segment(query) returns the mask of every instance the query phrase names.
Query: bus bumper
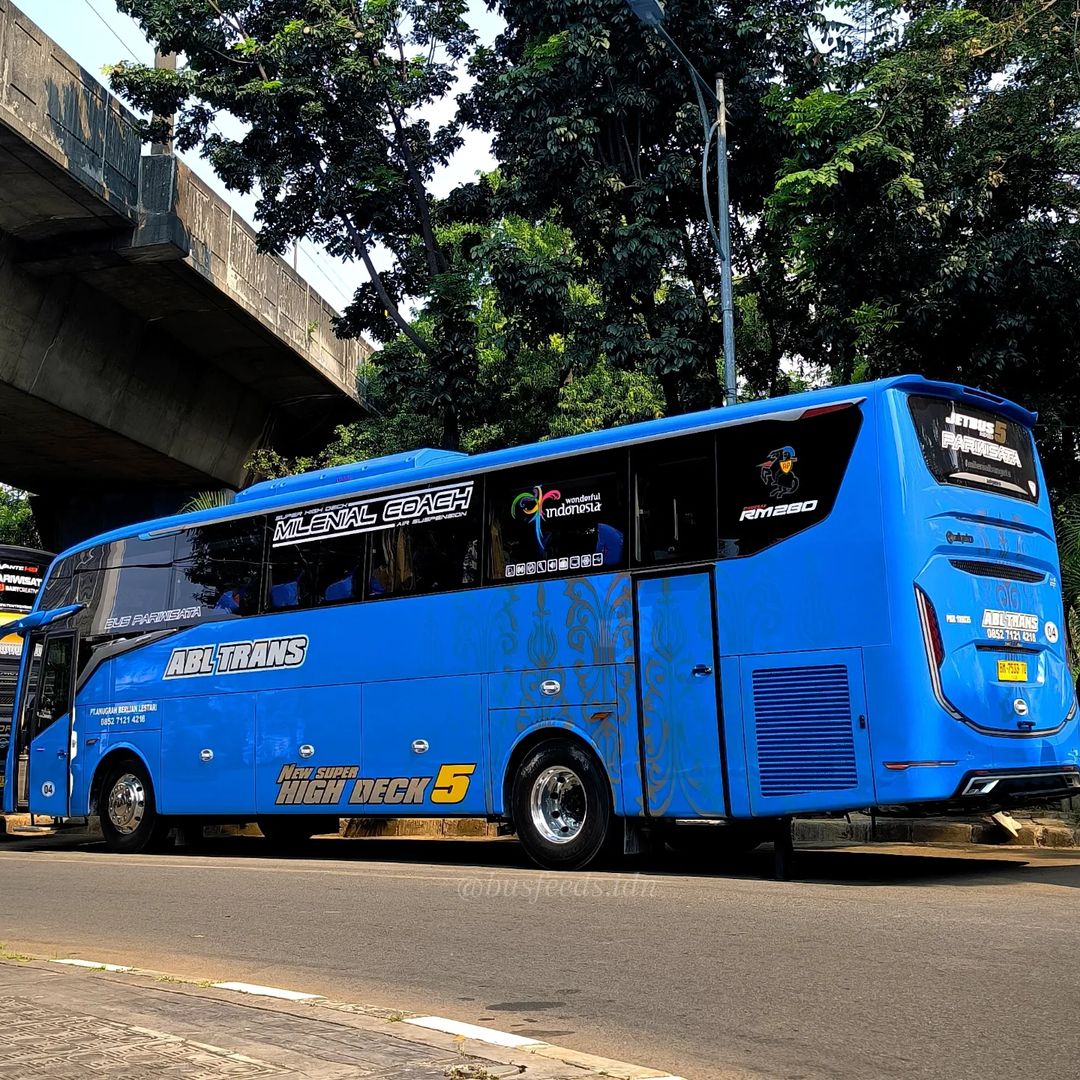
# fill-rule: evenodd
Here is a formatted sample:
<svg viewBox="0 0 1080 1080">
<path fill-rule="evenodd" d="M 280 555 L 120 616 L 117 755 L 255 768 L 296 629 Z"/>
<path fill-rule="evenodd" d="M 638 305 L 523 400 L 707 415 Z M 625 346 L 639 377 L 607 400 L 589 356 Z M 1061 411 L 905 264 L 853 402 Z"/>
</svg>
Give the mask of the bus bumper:
<svg viewBox="0 0 1080 1080">
<path fill-rule="evenodd" d="M 995 769 L 973 770 L 965 774 L 952 798 L 962 807 L 971 806 L 973 810 L 991 806 L 997 808 L 1071 797 L 1080 793 L 1080 766 L 1066 765 L 1053 767 L 1037 767 L 1014 769 Z"/>
</svg>

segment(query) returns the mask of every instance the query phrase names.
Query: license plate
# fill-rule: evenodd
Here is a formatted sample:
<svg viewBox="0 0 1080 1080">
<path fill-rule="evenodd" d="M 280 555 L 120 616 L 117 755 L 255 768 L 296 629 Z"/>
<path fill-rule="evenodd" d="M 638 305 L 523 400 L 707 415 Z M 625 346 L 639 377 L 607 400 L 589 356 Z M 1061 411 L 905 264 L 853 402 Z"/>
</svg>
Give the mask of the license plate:
<svg viewBox="0 0 1080 1080">
<path fill-rule="evenodd" d="M 1008 682 L 1026 682 L 1028 678 L 1028 666 L 1027 661 L 997 660 L 997 676 L 999 681 Z"/>
</svg>

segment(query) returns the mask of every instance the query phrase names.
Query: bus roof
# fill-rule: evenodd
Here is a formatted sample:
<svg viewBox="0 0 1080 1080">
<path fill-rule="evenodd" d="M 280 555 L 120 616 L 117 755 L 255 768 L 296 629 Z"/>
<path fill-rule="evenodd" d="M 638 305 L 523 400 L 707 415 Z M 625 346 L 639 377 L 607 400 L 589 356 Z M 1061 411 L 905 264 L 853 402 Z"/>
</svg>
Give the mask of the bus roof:
<svg viewBox="0 0 1080 1080">
<path fill-rule="evenodd" d="M 234 503 L 221 507 L 138 523 L 93 537 L 62 552 L 60 558 L 93 545 L 152 534 L 160 535 L 205 523 L 251 516 L 280 509 L 347 498 L 355 494 L 500 469 L 535 461 L 602 450 L 664 437 L 744 423 L 764 417 L 804 412 L 808 408 L 843 402 L 864 400 L 892 389 L 950 398 L 963 398 L 1032 428 L 1037 415 L 1006 399 L 960 384 L 928 380 L 919 375 L 903 375 L 867 383 L 839 386 L 648 421 L 472 455 L 442 450 L 422 449 L 259 483 L 239 493 Z"/>
</svg>

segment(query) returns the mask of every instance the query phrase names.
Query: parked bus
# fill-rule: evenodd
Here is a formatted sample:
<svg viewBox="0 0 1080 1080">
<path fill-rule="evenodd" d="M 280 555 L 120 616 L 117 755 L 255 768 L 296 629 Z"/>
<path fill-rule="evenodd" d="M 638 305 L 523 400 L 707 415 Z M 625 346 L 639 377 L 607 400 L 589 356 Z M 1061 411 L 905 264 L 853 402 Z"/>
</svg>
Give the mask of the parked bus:
<svg viewBox="0 0 1080 1080">
<path fill-rule="evenodd" d="M 717 835 L 758 837 L 751 826 L 795 815 L 882 806 L 983 811 L 1074 794 L 1080 787 L 1077 703 L 1065 656 L 1060 578 L 1050 508 L 1032 434 L 1035 416 L 1012 402 L 968 387 L 905 377 L 746 404 L 473 456 L 428 449 L 253 485 L 227 507 L 155 521 L 107 534 L 60 555 L 23 630 L 42 651 L 40 674 L 21 668 L 17 733 L 6 759 L 5 810 L 15 809 L 14 770 L 27 770 L 28 809 L 53 816 L 97 813 L 113 851 L 146 851 L 172 826 L 256 819 L 269 837 L 293 839 L 333 829 L 343 815 L 481 816 L 509 825 L 539 865 L 580 868 L 608 847 L 631 843 L 640 828 L 684 820 L 729 822 Z"/>
<path fill-rule="evenodd" d="M 0 627 L 7 626 L 32 610 L 52 555 L 40 550 L 11 545 L 0 545 Z M 23 642 L 20 635 L 0 630 L 0 695 L 0 753 L 6 757 L 10 736 L 16 687 Z M 5 780 L 0 776 L 0 789 Z"/>
</svg>

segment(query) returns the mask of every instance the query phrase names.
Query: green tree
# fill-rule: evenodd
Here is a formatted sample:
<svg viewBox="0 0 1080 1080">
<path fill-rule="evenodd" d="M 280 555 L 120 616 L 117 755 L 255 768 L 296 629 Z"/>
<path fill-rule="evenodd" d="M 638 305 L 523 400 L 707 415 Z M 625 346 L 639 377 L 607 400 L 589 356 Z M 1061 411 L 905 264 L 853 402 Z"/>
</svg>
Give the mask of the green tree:
<svg viewBox="0 0 1080 1080">
<path fill-rule="evenodd" d="M 1066 637 L 1070 660 L 1075 670 L 1080 660 L 1080 496 L 1072 495 L 1062 501 L 1054 514 L 1061 567 L 1061 586 L 1067 632 Z"/>
<path fill-rule="evenodd" d="M 31 547 L 41 547 L 41 542 L 31 509 L 28 494 L 20 490 L 0 485 L 0 543 Z"/>
<path fill-rule="evenodd" d="M 198 147 L 230 189 L 256 192 L 261 249 L 279 253 L 302 236 L 323 244 L 331 254 L 362 263 L 370 278 L 357 292 L 336 329 L 343 335 L 367 334 L 384 343 L 402 336 L 422 358 L 432 377 L 426 397 L 415 404 L 439 420 L 443 445 L 459 443 L 459 414 L 475 385 L 476 346 L 464 273 L 436 232 L 431 176 L 461 145 L 459 120 L 434 127 L 424 116 L 453 89 L 456 67 L 471 50 L 476 36 L 464 18 L 467 0 L 118 0 L 118 7 L 135 18 L 160 51 L 183 54 L 186 63 L 176 72 L 122 62 L 111 70 L 111 86 L 137 108 L 158 118 L 176 114 L 175 140 L 180 149 Z M 246 131 L 241 139 L 229 139 L 213 126 L 214 114 L 223 110 L 240 119 Z M 415 326 L 402 307 L 410 300 L 426 302 L 427 321 Z M 165 120 L 145 124 L 146 137 L 163 137 Z M 389 269 L 376 267 L 381 256 L 389 258 Z"/>
<path fill-rule="evenodd" d="M 489 227 L 458 225 L 454 230 L 473 247 L 473 314 L 478 352 L 476 388 L 469 411 L 462 413 L 461 449 L 477 452 L 661 416 L 665 404 L 659 383 L 647 373 L 614 369 L 594 345 L 604 321 L 595 283 L 576 281 L 574 247 L 566 231 L 549 223 L 533 225 L 521 219 L 506 218 Z M 406 339 L 398 339 L 385 348 L 378 364 L 366 374 L 375 416 L 340 428 L 331 444 L 318 456 L 289 460 L 267 450 L 256 454 L 251 464 L 259 474 L 272 475 L 324 467 L 429 445 L 437 442 L 437 424 L 413 404 L 434 381 L 425 359 Z M 423 331 L 428 315 L 421 311 L 416 323 Z"/>
<path fill-rule="evenodd" d="M 596 348 L 615 369 L 648 373 L 662 384 L 667 412 L 719 404 L 723 396 L 716 366 L 723 347 L 718 306 L 719 267 L 706 225 L 701 182 L 702 128 L 688 76 L 656 34 L 639 24 L 620 0 L 495 0 L 508 27 L 491 48 L 478 49 L 471 63 L 477 86 L 462 106 L 465 120 L 491 131 L 503 181 L 494 197 L 495 210 L 535 221 L 549 217 L 571 235 L 584 277 L 596 284 L 603 321 Z M 802 93 L 817 85 L 819 56 L 810 35 L 829 32 L 816 0 L 671 0 L 666 25 L 701 72 L 724 71 L 730 105 L 732 199 L 748 226 L 735 229 L 735 263 L 759 324 L 757 346 L 740 372 L 751 393 L 777 390 L 781 359 L 786 350 L 782 264 L 763 260 L 769 228 L 761 213 L 782 162 L 793 146 L 793 134 L 762 106 L 776 80 Z"/>
<path fill-rule="evenodd" d="M 1080 67 L 1077 62 L 1075 7 L 1060 0 L 868 0 L 842 0 L 845 27 L 822 66 L 820 84 L 808 93 L 780 83 L 767 96 L 768 111 L 787 128 L 794 146 L 767 201 L 766 221 L 789 279 L 788 337 L 792 352 L 821 361 L 839 383 L 910 370 L 1002 393 L 1040 411 L 1040 442 L 1051 488 L 1058 495 L 1080 488 L 1077 423 L 1080 407 L 1080 353 L 1074 328 L 1080 315 Z"/>
</svg>

